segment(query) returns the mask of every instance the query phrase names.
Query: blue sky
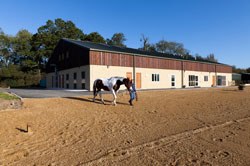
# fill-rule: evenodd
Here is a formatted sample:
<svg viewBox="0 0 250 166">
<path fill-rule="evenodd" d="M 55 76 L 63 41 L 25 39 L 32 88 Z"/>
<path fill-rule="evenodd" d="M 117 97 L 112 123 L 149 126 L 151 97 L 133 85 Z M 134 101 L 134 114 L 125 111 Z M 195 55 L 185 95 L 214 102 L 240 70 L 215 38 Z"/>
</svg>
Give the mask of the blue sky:
<svg viewBox="0 0 250 166">
<path fill-rule="evenodd" d="M 45 24 L 48 19 L 53 20 L 57 18 L 61 18 L 65 20 L 70 20 L 74 22 L 78 28 L 82 29 L 84 33 L 88 33 L 96 31 L 100 33 L 104 38 L 111 38 L 114 33 L 119 32 L 123 32 L 128 40 L 124 43 L 129 47 L 136 48 L 143 46 L 140 40 L 142 34 L 148 37 L 151 43 L 155 43 L 162 39 L 182 43 L 193 55 L 197 53 L 203 56 L 214 53 L 219 62 L 243 68 L 250 67 L 250 0 L 62 0 L 9 0 L 7 1 L 1 0 L 0 21 L 0 26 L 6 34 L 14 35 L 21 29 L 26 29 L 32 33 L 36 33 L 37 28 Z"/>
</svg>

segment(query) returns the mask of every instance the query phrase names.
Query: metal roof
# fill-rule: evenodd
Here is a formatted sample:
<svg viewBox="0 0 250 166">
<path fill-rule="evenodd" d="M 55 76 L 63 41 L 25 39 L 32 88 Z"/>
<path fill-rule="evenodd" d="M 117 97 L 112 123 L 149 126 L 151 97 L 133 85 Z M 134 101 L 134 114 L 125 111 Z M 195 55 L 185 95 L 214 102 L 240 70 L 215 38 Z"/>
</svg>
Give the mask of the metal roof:
<svg viewBox="0 0 250 166">
<path fill-rule="evenodd" d="M 120 53 L 143 56 L 148 56 L 160 58 L 164 58 L 178 60 L 189 61 L 207 63 L 216 64 L 227 65 L 225 64 L 220 63 L 216 62 L 213 62 L 205 60 L 188 59 L 182 57 L 178 55 L 174 55 L 170 54 L 162 53 L 154 51 L 145 51 L 137 49 L 125 47 L 114 46 L 101 43 L 96 43 L 88 41 L 83 41 L 70 39 L 64 38 L 60 40 L 62 40 L 78 45 L 85 48 L 85 49 L 101 51 L 112 52 Z M 228 64 L 227 66 L 229 66 Z"/>
</svg>

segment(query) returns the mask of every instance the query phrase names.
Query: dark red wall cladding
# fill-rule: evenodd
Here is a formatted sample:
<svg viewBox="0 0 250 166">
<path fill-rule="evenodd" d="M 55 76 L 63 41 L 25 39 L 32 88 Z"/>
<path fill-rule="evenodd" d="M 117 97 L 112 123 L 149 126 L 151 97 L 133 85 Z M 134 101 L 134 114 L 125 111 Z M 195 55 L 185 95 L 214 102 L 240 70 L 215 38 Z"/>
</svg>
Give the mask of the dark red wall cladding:
<svg viewBox="0 0 250 166">
<path fill-rule="evenodd" d="M 215 64 L 211 64 L 196 62 L 186 61 L 174 60 L 158 58 L 147 57 L 139 56 L 135 56 L 135 63 L 136 67 L 145 68 L 150 68 L 167 69 L 178 70 L 182 70 L 182 64 L 184 70 L 197 71 L 211 72 L 215 72 L 215 69 L 217 72 L 226 73 L 232 73 L 232 67 L 218 64 L 217 64 L 215 68 Z M 90 64 L 97 65 L 121 66 L 126 67 L 133 67 L 133 56 L 126 54 L 115 53 L 111 53 L 96 51 L 90 51 Z"/>
</svg>

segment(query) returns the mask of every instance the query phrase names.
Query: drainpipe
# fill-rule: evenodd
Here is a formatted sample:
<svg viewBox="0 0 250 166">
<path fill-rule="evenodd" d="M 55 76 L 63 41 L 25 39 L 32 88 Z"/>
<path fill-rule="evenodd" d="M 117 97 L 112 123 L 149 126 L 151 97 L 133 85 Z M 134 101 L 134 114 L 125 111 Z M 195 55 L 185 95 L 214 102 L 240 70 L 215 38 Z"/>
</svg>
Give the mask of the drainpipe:
<svg viewBox="0 0 250 166">
<path fill-rule="evenodd" d="M 181 63 L 181 88 L 184 88 L 184 65 L 182 60 Z"/>
<path fill-rule="evenodd" d="M 135 73 L 136 75 L 135 70 L 135 55 L 133 53 L 133 79 L 135 84 L 136 80 Z"/>
<path fill-rule="evenodd" d="M 217 86 L 217 72 L 216 63 L 215 66 L 215 86 Z"/>
</svg>

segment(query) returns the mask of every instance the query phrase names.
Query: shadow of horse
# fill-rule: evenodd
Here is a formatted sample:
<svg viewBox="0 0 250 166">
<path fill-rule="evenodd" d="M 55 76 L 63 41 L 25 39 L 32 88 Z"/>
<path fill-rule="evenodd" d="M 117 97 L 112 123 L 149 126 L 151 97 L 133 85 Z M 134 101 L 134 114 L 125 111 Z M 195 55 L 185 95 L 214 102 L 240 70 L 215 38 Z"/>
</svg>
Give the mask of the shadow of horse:
<svg viewBox="0 0 250 166">
<path fill-rule="evenodd" d="M 87 102 L 98 104 L 99 104 L 103 105 L 102 101 L 100 100 L 102 99 L 97 99 L 95 100 L 99 102 L 93 102 L 93 98 L 89 98 L 85 99 L 87 98 L 73 97 L 65 97 L 63 98 L 77 100 Z M 105 104 L 104 105 L 112 105 L 111 100 L 104 100 Z M 117 102 L 119 104 L 125 105 L 129 105 L 129 103 Z"/>
<path fill-rule="evenodd" d="M 239 90 L 237 89 L 222 89 L 223 92 L 239 92 Z"/>
</svg>

